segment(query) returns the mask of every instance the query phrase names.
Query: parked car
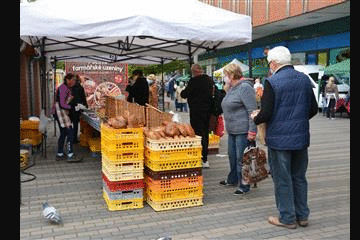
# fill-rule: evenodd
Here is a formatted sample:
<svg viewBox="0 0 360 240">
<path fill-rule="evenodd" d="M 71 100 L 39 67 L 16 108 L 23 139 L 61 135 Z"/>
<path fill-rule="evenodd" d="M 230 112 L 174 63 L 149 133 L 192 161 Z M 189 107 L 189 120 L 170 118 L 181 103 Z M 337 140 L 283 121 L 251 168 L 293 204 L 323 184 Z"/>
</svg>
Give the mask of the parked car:
<svg viewBox="0 0 360 240">
<path fill-rule="evenodd" d="M 313 87 L 313 89 L 319 108 L 323 108 L 325 103 L 324 98 L 324 96 L 320 93 L 319 92 L 319 83 L 321 79 L 324 74 L 323 68 L 325 68 L 321 65 L 294 65 L 294 68 L 298 71 L 305 73 L 309 78 Z M 348 83 L 349 83 L 349 80 L 340 76 L 335 74 L 334 76 L 336 80 L 337 88 L 338 86 L 339 96 L 341 98 L 345 98 L 348 91 L 350 87 Z"/>
</svg>

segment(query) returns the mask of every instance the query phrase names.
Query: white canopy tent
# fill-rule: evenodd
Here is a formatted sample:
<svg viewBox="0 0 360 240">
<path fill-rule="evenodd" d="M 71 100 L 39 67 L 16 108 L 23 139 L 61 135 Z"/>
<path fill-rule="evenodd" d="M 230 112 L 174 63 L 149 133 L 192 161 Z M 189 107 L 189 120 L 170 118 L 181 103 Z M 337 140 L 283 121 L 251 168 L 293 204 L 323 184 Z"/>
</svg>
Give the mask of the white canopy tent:
<svg viewBox="0 0 360 240">
<path fill-rule="evenodd" d="M 34 47 L 38 49 L 40 53 L 48 57 L 55 57 L 59 60 L 63 59 L 83 57 L 94 60 L 111 62 L 122 61 L 129 62 L 136 59 L 141 62 L 158 63 L 174 59 L 190 59 L 192 55 L 207 51 L 244 44 L 251 42 L 252 30 L 250 17 L 238 14 L 208 5 L 195 0 L 172 1 L 168 0 L 134 0 L 130 1 L 118 0 L 89 1 L 85 0 L 38 0 L 33 3 L 20 4 L 20 37 Z"/>
<path fill-rule="evenodd" d="M 213 72 L 215 73 L 213 74 L 220 73 L 222 77 L 223 74 L 223 69 L 230 64 L 235 64 L 239 65 L 243 73 L 249 70 L 249 66 L 241 62 L 236 59 L 233 59 L 232 61 L 223 67 Z"/>
</svg>

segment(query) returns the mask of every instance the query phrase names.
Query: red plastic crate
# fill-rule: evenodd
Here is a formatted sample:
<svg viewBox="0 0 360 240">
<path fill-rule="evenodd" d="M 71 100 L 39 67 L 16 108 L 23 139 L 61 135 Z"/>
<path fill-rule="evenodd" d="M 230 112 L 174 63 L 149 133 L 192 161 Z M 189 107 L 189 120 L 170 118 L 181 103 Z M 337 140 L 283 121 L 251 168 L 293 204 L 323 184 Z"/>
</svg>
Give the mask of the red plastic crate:
<svg viewBox="0 0 360 240">
<path fill-rule="evenodd" d="M 138 189 L 146 187 L 145 186 L 145 184 L 144 179 L 131 180 L 119 181 L 110 181 L 106 176 L 104 173 L 102 173 L 102 177 L 104 182 L 107 186 L 109 190 L 113 192 L 118 191 L 122 191 Z"/>
</svg>

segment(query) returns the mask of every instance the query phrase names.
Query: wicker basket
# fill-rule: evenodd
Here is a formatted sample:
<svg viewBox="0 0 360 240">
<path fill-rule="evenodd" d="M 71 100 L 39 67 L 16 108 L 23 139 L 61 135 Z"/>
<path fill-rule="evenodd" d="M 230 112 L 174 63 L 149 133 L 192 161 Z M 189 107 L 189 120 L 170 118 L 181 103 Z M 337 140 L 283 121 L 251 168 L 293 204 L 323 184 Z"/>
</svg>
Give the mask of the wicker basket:
<svg viewBox="0 0 360 240">
<path fill-rule="evenodd" d="M 165 121 L 171 121 L 173 116 L 173 114 L 160 111 L 160 110 L 150 105 L 146 104 L 146 110 L 145 108 L 146 115 L 146 119 L 145 123 L 148 128 L 157 127 L 161 126 L 164 120 Z"/>
<path fill-rule="evenodd" d="M 142 106 L 136 103 L 130 103 L 123 99 L 117 99 L 113 97 L 107 96 L 106 95 L 105 106 L 105 119 L 107 119 L 123 115 L 126 110 L 135 115 L 139 121 L 139 123 L 141 123 L 145 124 L 146 120 L 145 119 L 145 106 Z"/>
</svg>

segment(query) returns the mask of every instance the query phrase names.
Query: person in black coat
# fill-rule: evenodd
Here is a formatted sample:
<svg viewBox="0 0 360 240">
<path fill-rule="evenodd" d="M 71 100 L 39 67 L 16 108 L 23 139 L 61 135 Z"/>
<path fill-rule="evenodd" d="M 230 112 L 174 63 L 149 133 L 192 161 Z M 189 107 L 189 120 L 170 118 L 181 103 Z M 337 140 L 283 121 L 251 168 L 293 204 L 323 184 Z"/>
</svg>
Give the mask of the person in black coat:
<svg viewBox="0 0 360 240">
<path fill-rule="evenodd" d="M 146 103 L 149 103 L 149 87 L 148 83 L 141 70 L 135 70 L 133 71 L 133 75 L 134 83 L 132 84 L 130 83 L 126 88 L 126 90 L 129 94 L 127 98 L 128 103 L 129 102 L 134 102 L 139 104 L 145 106 Z"/>
<path fill-rule="evenodd" d="M 74 110 L 74 108 L 77 104 L 81 104 L 88 108 L 88 106 L 84 89 L 81 84 L 81 80 L 79 76 L 80 75 L 76 75 L 76 81 L 75 85 L 71 88 L 71 90 L 73 97 L 74 97 L 70 103 Z M 74 126 L 74 143 L 78 143 L 78 129 L 81 113 L 82 112 L 78 111 L 72 110 L 70 113 L 70 117 L 72 122 Z"/>
<path fill-rule="evenodd" d="M 211 99 L 212 89 L 214 84 L 210 77 L 206 75 L 198 64 L 194 64 L 191 69 L 193 77 L 189 81 L 187 87 L 181 92 L 180 96 L 187 99 L 189 105 L 190 113 L 190 123 L 195 132 L 195 134 L 202 137 L 201 144 L 202 142 L 202 159 L 204 168 L 209 168 L 209 164 L 207 160 L 208 151 L 209 131 L 209 127 L 211 108 Z"/>
</svg>

